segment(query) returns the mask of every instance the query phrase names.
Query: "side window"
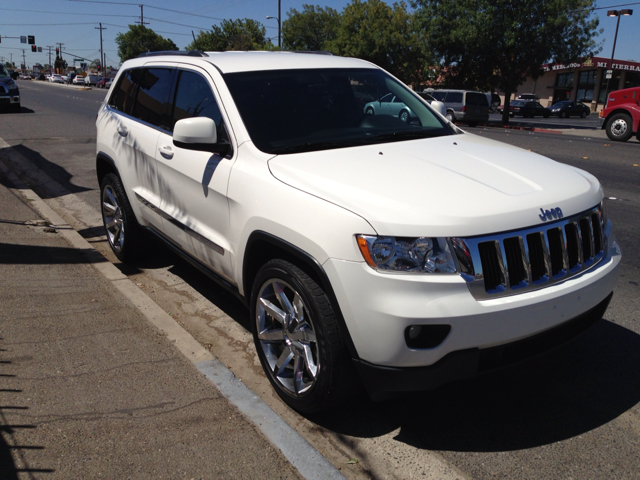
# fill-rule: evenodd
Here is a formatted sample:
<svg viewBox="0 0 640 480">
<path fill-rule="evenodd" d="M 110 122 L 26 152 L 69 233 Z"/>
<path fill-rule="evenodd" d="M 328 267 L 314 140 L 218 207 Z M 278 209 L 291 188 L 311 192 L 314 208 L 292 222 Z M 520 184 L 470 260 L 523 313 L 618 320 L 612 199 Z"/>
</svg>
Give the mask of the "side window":
<svg viewBox="0 0 640 480">
<path fill-rule="evenodd" d="M 131 114 L 137 89 L 140 82 L 140 78 L 142 73 L 142 69 L 138 68 L 129 70 L 123 73 L 115 87 L 109 99 L 109 106 L 124 113 Z"/>
<path fill-rule="evenodd" d="M 446 98 L 446 103 L 462 103 L 463 101 L 463 96 L 462 92 L 448 92 Z"/>
<path fill-rule="evenodd" d="M 442 92 L 434 91 L 432 94 L 432 95 L 435 99 L 439 101 L 444 102 L 445 96 L 446 96 L 446 92 Z"/>
<path fill-rule="evenodd" d="M 141 120 L 168 131 L 171 123 L 170 114 L 170 95 L 174 70 L 167 68 L 147 68 L 142 75 L 132 115 Z"/>
<path fill-rule="evenodd" d="M 196 73 L 184 70 L 180 72 L 176 91 L 171 130 L 173 129 L 173 124 L 181 119 L 195 117 L 207 117 L 213 119 L 218 127 L 220 127 L 222 117 L 209 83 L 200 75 Z"/>
</svg>

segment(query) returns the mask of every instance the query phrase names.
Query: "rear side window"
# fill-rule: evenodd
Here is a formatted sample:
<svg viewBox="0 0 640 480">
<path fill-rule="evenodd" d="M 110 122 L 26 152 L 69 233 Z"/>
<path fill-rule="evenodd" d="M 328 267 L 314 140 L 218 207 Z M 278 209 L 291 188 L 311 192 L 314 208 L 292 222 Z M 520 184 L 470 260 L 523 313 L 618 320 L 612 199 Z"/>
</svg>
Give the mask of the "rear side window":
<svg viewBox="0 0 640 480">
<path fill-rule="evenodd" d="M 446 97 L 446 92 L 440 92 L 434 91 L 433 93 L 432 91 L 432 96 L 438 101 L 444 101 L 445 95 Z"/>
<path fill-rule="evenodd" d="M 123 73 L 113 91 L 109 100 L 109 106 L 117 110 L 127 114 L 131 114 L 133 107 L 136 92 L 139 85 L 142 74 L 142 69 L 140 68 L 129 70 Z"/>
<path fill-rule="evenodd" d="M 463 99 L 463 93 L 461 92 L 448 92 L 446 96 L 446 98 L 445 102 L 448 103 L 462 103 Z"/>
<path fill-rule="evenodd" d="M 144 70 L 139 86 L 135 104 L 132 115 L 137 118 L 165 130 L 169 130 L 171 125 L 170 110 L 170 95 L 174 70 L 167 68 L 149 68 Z"/>
<path fill-rule="evenodd" d="M 486 94 L 477 92 L 466 92 L 466 104 L 476 106 L 482 106 L 489 107 L 488 102 Z"/>
<path fill-rule="evenodd" d="M 174 123 L 185 118 L 198 117 L 207 117 L 213 119 L 219 128 L 222 116 L 210 86 L 203 76 L 197 73 L 184 70 L 180 72 L 176 92 L 171 131 Z"/>
</svg>

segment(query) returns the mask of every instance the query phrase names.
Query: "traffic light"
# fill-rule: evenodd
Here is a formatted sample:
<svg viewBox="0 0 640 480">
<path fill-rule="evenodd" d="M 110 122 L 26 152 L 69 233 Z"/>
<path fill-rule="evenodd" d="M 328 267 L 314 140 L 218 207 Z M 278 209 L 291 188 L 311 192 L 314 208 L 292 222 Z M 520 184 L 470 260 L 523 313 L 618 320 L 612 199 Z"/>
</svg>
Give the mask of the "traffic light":
<svg viewBox="0 0 640 480">
<path fill-rule="evenodd" d="M 37 52 L 37 47 L 34 45 L 31 46 L 31 51 L 33 52 Z"/>
<path fill-rule="evenodd" d="M 99 64 L 97 67 L 98 72 L 102 71 L 101 70 L 101 66 Z"/>
<path fill-rule="evenodd" d="M 60 55 L 59 54 L 59 48 L 56 48 L 56 56 Z"/>
</svg>

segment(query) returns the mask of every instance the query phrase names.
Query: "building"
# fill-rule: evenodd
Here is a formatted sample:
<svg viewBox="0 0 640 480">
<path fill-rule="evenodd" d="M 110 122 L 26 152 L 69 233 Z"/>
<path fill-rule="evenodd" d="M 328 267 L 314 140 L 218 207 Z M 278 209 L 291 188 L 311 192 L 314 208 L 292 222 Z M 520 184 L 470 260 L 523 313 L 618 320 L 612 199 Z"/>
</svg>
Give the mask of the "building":
<svg viewBox="0 0 640 480">
<path fill-rule="evenodd" d="M 535 93 L 543 106 L 550 106 L 558 101 L 567 100 L 579 101 L 590 106 L 592 111 L 600 111 L 604 106 L 607 87 L 606 70 L 611 63 L 611 59 L 602 57 L 588 57 L 582 61 L 565 65 L 561 64 L 551 64 L 543 65 L 544 74 L 536 80 L 528 78 L 513 97 L 514 98 L 523 93 Z M 613 59 L 613 72 L 610 91 L 640 86 L 640 62 L 617 60 Z"/>
</svg>

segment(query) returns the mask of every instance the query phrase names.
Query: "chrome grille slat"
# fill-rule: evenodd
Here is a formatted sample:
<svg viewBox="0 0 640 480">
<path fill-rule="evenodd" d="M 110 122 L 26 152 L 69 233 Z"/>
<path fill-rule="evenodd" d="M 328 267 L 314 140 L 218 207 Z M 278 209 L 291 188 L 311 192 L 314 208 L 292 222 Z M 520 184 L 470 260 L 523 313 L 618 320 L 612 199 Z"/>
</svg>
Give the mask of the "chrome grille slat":
<svg viewBox="0 0 640 480">
<path fill-rule="evenodd" d="M 454 249 L 457 257 L 465 265 L 463 278 L 467 281 L 471 293 L 476 299 L 483 300 L 503 297 L 543 288 L 565 280 L 595 265 L 603 258 L 607 243 L 607 239 L 600 206 L 583 213 L 542 225 L 521 230 L 477 237 L 451 239 L 459 247 Z"/>
</svg>

